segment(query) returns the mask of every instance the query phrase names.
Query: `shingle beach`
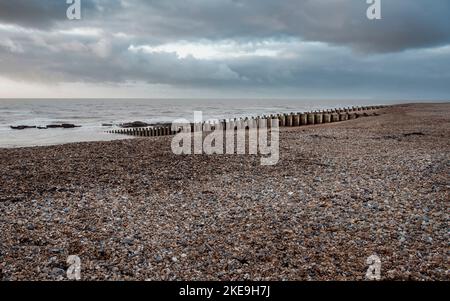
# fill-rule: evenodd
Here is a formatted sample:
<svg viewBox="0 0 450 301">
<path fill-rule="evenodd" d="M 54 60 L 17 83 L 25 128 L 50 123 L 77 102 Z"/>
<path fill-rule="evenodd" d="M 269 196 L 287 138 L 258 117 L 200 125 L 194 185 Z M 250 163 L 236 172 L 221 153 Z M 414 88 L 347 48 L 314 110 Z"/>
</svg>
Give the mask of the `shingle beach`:
<svg viewBox="0 0 450 301">
<path fill-rule="evenodd" d="M 381 276 L 383 280 L 449 280 L 450 128 L 450 104 L 411 104 L 391 106 L 380 110 L 380 115 L 336 123 L 280 129 L 280 162 L 274 166 L 261 166 L 257 155 L 174 155 L 170 149 L 171 137 L 153 137 L 107 142 L 79 143 L 54 146 L 11 149 L 0 149 L 0 280 L 66 280 L 67 256 L 76 254 L 81 260 L 81 275 L 83 280 L 364 280 L 367 268 L 366 259 L 375 253 L 381 260 Z"/>
</svg>

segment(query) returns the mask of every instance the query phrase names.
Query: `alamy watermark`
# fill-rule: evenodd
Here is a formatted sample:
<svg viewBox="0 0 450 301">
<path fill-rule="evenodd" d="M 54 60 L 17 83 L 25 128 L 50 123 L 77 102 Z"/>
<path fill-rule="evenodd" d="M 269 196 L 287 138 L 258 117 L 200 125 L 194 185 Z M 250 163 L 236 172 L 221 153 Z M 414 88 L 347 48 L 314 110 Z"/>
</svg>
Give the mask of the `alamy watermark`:
<svg viewBox="0 0 450 301">
<path fill-rule="evenodd" d="M 381 0 L 366 0 L 366 2 L 369 6 L 366 12 L 366 15 L 369 20 L 378 20 L 382 19 L 381 12 Z M 69 5 L 66 11 L 66 15 L 69 20 L 80 20 L 81 18 L 81 0 L 66 0 L 66 3 Z"/>
<path fill-rule="evenodd" d="M 377 281 L 381 280 L 381 258 L 377 255 L 371 255 L 366 259 L 366 263 L 368 266 L 365 276 L 366 280 L 373 281 Z M 79 257 L 75 255 L 72 255 L 67 258 L 67 263 L 69 266 L 66 272 L 67 278 L 69 280 L 74 280 L 76 281 L 81 280 L 81 261 Z"/>
<path fill-rule="evenodd" d="M 264 119 L 226 120 L 221 121 L 217 120 L 210 120 L 207 122 L 203 122 L 203 113 L 197 110 L 194 114 L 194 122 L 192 123 L 186 119 L 181 119 L 175 120 L 172 124 L 172 131 L 178 133 L 173 137 L 171 145 L 173 153 L 179 155 L 183 154 L 190 155 L 196 155 L 203 154 L 210 155 L 214 154 L 241 155 L 247 154 L 252 155 L 261 155 L 261 165 L 274 165 L 278 163 L 279 159 L 279 119 Z"/>
<path fill-rule="evenodd" d="M 366 15 L 369 20 L 378 20 L 382 19 L 381 12 L 381 0 L 367 0 L 367 4 L 371 5 L 367 8 Z"/>
<path fill-rule="evenodd" d="M 79 257 L 75 255 L 72 255 L 67 258 L 67 264 L 69 264 L 69 266 L 66 273 L 68 279 L 71 280 L 81 280 L 81 261 Z"/>
<path fill-rule="evenodd" d="M 371 255 L 371 256 L 367 258 L 366 263 L 369 266 L 366 272 L 366 279 L 369 280 L 381 280 L 381 260 L 379 256 L 375 255 Z"/>
<path fill-rule="evenodd" d="M 66 3 L 69 5 L 66 11 L 66 15 L 69 20 L 80 20 L 81 18 L 81 0 L 66 0 Z"/>
</svg>

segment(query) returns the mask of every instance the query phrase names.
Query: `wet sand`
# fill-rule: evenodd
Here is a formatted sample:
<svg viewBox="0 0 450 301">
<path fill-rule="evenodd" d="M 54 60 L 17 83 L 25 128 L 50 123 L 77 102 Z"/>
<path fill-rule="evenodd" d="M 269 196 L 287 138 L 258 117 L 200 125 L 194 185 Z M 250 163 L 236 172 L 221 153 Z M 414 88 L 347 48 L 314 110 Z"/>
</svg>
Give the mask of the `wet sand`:
<svg viewBox="0 0 450 301">
<path fill-rule="evenodd" d="M 65 280 L 68 255 L 78 255 L 81 260 L 81 277 L 86 280 L 363 280 L 367 269 L 366 259 L 376 253 L 381 259 L 381 277 L 385 280 L 450 280 L 448 260 L 450 145 L 450 103 L 401 105 L 381 109 L 381 115 L 331 124 L 281 129 L 280 162 L 275 166 L 261 166 L 259 157 L 246 155 L 176 156 L 170 150 L 170 137 L 145 138 L 117 141 L 68 144 L 56 146 L 0 150 L 0 280 Z"/>
</svg>

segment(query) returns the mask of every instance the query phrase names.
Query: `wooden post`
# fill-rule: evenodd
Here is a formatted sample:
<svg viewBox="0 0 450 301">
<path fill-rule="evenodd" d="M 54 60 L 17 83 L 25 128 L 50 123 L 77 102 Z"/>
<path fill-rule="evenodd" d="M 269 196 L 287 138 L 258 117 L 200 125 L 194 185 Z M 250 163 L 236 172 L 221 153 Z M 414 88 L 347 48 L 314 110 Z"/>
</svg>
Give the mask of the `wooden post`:
<svg viewBox="0 0 450 301">
<path fill-rule="evenodd" d="M 315 115 L 315 124 L 322 124 L 323 122 L 323 117 L 322 113 L 318 113 L 316 114 Z"/>
<path fill-rule="evenodd" d="M 286 125 L 286 126 L 291 127 L 293 126 L 293 116 L 292 114 L 288 114 L 286 117 L 287 120 Z"/>
<path fill-rule="evenodd" d="M 300 116 L 299 114 L 295 114 L 293 117 L 293 126 L 297 127 L 298 126 L 300 125 Z"/>
<path fill-rule="evenodd" d="M 280 120 L 280 126 L 284 126 L 286 125 L 286 121 L 285 116 L 284 114 L 280 114 L 279 116 Z"/>
<path fill-rule="evenodd" d="M 274 119 L 272 113 L 271 115 L 267 117 L 266 122 L 267 129 L 271 129 L 270 128 L 272 125 L 272 119 Z"/>
<path fill-rule="evenodd" d="M 307 115 L 308 114 L 304 113 L 300 115 L 300 125 L 307 125 L 308 123 Z"/>
<path fill-rule="evenodd" d="M 337 113 L 332 113 L 331 116 L 331 122 L 338 122 L 339 120 L 339 114 Z"/>
<path fill-rule="evenodd" d="M 314 125 L 315 123 L 315 114 L 311 113 L 308 113 L 307 118 L 307 124 L 310 125 Z"/>
<path fill-rule="evenodd" d="M 331 114 L 327 113 L 323 115 L 323 122 L 326 123 L 330 123 L 331 121 Z"/>
</svg>

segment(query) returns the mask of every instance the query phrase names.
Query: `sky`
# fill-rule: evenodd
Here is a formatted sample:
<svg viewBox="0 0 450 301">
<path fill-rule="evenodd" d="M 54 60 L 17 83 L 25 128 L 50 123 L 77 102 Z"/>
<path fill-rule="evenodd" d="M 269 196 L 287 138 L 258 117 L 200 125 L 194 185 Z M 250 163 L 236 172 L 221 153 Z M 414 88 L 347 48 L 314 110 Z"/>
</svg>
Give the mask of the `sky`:
<svg viewBox="0 0 450 301">
<path fill-rule="evenodd" d="M 381 20 L 369 20 L 365 14 L 369 4 L 364 0 L 94 0 L 81 0 L 81 20 L 69 20 L 65 14 L 69 4 L 64 0 L 0 0 L 0 98 L 180 98 L 201 97 L 232 98 L 247 97 L 251 98 L 352 99 L 450 100 L 450 0 L 381 0 Z"/>
</svg>

